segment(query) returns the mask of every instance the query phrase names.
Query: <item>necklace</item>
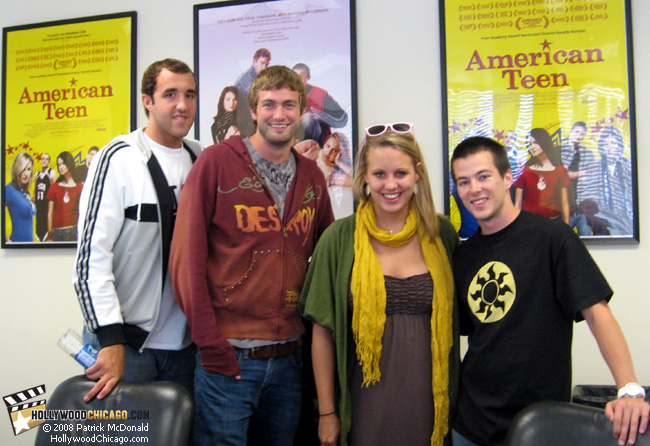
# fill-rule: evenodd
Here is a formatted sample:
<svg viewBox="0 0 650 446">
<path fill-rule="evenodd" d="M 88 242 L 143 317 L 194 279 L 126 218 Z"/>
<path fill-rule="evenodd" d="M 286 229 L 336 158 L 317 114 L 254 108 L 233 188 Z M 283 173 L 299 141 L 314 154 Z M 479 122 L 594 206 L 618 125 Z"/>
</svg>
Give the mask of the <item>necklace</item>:
<svg viewBox="0 0 650 446">
<path fill-rule="evenodd" d="M 406 219 L 402 224 L 401 228 L 399 230 L 389 229 L 386 230 L 390 235 L 398 233 L 402 231 L 406 223 Z"/>
</svg>

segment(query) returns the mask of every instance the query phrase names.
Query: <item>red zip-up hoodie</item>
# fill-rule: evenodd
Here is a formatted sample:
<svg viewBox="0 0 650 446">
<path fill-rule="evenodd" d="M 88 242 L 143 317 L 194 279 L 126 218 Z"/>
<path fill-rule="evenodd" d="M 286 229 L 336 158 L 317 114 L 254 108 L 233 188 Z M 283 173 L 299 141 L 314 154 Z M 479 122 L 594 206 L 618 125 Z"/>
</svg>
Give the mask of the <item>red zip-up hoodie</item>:
<svg viewBox="0 0 650 446">
<path fill-rule="evenodd" d="M 170 268 L 176 299 L 186 315 L 193 339 L 200 351 L 203 367 L 209 371 L 233 376 L 240 374 L 233 348 L 226 338 L 277 340 L 292 339 L 305 331 L 297 307 L 309 259 L 320 235 L 334 219 L 324 177 L 314 161 L 296 154 L 296 174 L 287 195 L 284 216 L 280 215 L 271 193 L 256 170 L 243 140 L 237 136 L 205 149 L 195 163 L 183 187 L 171 249 Z"/>
</svg>

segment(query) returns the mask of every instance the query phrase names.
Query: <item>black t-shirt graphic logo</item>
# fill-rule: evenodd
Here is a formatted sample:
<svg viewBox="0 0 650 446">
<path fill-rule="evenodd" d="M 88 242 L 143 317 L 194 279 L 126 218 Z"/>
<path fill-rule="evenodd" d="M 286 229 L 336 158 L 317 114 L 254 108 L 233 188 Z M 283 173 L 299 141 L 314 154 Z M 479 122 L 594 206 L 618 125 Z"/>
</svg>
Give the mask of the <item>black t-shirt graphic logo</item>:
<svg viewBox="0 0 650 446">
<path fill-rule="evenodd" d="M 469 287 L 467 296 L 468 304 L 473 314 L 483 323 L 489 323 L 498 321 L 504 317 L 511 307 L 516 296 L 516 287 L 514 277 L 509 267 L 501 262 L 489 262 L 480 269 L 474 277 Z"/>
</svg>

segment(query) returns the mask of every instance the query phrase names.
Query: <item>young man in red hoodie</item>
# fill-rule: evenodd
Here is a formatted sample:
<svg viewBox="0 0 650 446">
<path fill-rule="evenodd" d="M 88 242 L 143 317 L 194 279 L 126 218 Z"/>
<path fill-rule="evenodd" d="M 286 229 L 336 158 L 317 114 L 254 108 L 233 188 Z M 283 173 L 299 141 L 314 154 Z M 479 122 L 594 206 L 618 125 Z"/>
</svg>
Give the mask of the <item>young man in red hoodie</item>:
<svg viewBox="0 0 650 446">
<path fill-rule="evenodd" d="M 251 138 L 232 137 L 205 150 L 193 168 L 184 186 L 173 239 L 170 268 L 178 302 L 185 313 L 197 347 L 195 441 L 200 444 L 259 445 L 291 446 L 300 415 L 301 395 L 301 339 L 304 329 L 297 307 L 308 261 L 319 236 L 334 219 L 324 178 L 314 161 L 298 155 L 292 148 L 306 104 L 305 87 L 297 74 L 283 66 L 272 66 L 260 72 L 251 86 L 248 97 L 250 110 L 257 127 Z"/>
</svg>

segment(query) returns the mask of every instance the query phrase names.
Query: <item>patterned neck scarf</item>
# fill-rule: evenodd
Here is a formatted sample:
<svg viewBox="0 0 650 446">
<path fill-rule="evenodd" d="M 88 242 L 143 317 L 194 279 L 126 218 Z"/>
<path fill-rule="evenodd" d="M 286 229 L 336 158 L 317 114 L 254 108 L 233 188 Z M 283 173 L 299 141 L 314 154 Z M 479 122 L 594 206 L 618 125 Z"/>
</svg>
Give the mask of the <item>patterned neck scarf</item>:
<svg viewBox="0 0 650 446">
<path fill-rule="evenodd" d="M 352 329 L 356 345 L 356 353 L 363 372 L 363 385 L 368 386 L 380 380 L 379 362 L 382 350 L 382 340 L 386 319 L 386 294 L 384 276 L 378 259 L 370 243 L 370 236 L 389 247 L 399 247 L 410 241 L 418 229 L 416 211 L 411 207 L 405 225 L 401 232 L 392 234 L 378 227 L 372 203 L 367 200 L 359 205 L 356 217 L 356 227 L 354 237 L 354 251 L 355 259 L 352 271 L 351 288 L 353 306 Z M 418 236 L 423 255 L 434 285 L 431 322 L 432 382 L 435 416 L 435 422 L 431 445 L 442 445 L 448 426 L 449 399 L 448 395 L 449 373 L 449 355 L 452 344 L 453 278 L 446 251 L 439 236 L 432 242 L 425 230 L 418 230 Z"/>
</svg>

